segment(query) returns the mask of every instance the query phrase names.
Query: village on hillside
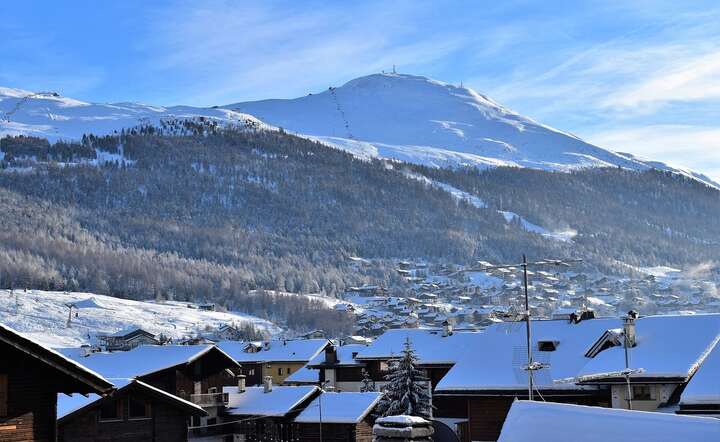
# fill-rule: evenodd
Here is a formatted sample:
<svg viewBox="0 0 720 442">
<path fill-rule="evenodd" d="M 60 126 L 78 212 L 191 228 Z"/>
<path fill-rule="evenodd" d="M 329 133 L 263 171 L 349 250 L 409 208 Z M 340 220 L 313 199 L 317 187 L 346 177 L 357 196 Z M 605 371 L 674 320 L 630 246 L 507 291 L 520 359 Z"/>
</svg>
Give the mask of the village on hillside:
<svg viewBox="0 0 720 442">
<path fill-rule="evenodd" d="M 0 441 L 5 428 L 43 440 L 74 441 L 116 440 L 279 441 L 480 441 L 563 440 L 566 432 L 592 431 L 587 440 L 712 440 L 720 435 L 720 314 L 714 312 L 720 304 L 712 284 L 688 279 L 675 269 L 659 268 L 642 279 L 596 278 L 581 272 L 553 271 L 553 261 L 527 271 L 528 285 L 524 286 L 522 266 L 496 266 L 484 261 L 471 268 L 445 267 L 400 260 L 397 271 L 405 280 L 403 290 L 369 285 L 350 288 L 341 299 L 329 303 L 355 323 L 355 334 L 339 337 L 317 330 L 302 334 L 267 333 L 248 340 L 248 331 L 221 315 L 212 316 L 214 304 L 187 305 L 193 313 L 192 335 L 153 334 L 153 323 L 95 335 L 82 345 L 50 348 L 21 332 L 0 324 L 0 417 Z M 82 310 L 82 316 L 107 314 L 109 302 L 93 298 L 96 305 Z M 66 327 L 73 328 L 73 311 L 70 307 Z M 642 437 L 625 437 L 628 432 L 640 432 Z M 201 327 L 209 319 L 213 326 Z"/>
</svg>

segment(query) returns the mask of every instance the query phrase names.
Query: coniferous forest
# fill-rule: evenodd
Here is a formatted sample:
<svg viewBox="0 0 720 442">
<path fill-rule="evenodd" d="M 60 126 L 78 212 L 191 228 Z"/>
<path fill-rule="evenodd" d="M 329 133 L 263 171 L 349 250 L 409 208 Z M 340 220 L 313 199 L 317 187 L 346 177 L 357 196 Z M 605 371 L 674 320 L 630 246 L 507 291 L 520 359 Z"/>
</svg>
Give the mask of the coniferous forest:
<svg viewBox="0 0 720 442">
<path fill-rule="evenodd" d="M 628 272 L 628 266 L 672 265 L 680 267 L 714 259 L 720 247 L 720 193 L 688 178 L 655 171 L 641 173 L 617 169 L 596 169 L 563 174 L 525 169 L 439 169 L 380 160 L 362 160 L 338 150 L 279 131 L 223 129 L 187 121 L 131 130 L 107 137 L 85 136 L 81 142 L 51 143 L 34 137 L 6 137 L 0 141 L 0 255 L 0 287 L 88 291 L 138 299 L 207 300 L 303 328 L 320 328 L 339 333 L 351 326 L 323 304 L 301 297 L 279 297 L 253 289 L 266 289 L 339 296 L 347 286 L 365 283 L 398 283 L 390 259 L 408 257 L 467 264 L 475 260 L 514 261 L 523 253 L 537 257 L 577 257 L 585 259 L 584 265 L 608 273 Z M 507 222 L 498 210 L 511 211 L 544 228 L 577 231 L 572 241 L 557 241 L 524 230 L 520 222 Z M 480 197 L 489 207 L 481 209 L 407 175 L 411 172 Z M 349 256 L 375 258 L 372 265 L 360 270 L 350 264 Z"/>
</svg>

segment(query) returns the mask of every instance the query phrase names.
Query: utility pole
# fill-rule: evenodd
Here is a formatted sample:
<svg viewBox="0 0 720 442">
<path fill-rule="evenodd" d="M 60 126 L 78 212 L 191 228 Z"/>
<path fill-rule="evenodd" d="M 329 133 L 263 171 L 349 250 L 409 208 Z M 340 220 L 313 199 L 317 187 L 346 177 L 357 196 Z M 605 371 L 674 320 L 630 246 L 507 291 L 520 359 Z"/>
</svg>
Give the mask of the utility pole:
<svg viewBox="0 0 720 442">
<path fill-rule="evenodd" d="M 531 314 L 530 310 L 528 288 L 529 284 L 528 271 L 528 266 L 544 266 L 551 265 L 568 267 L 573 263 L 578 263 L 583 261 L 580 259 L 570 259 L 566 260 L 552 259 L 548 259 L 532 262 L 528 262 L 525 254 L 523 254 L 521 263 L 517 264 L 490 266 L 477 268 L 473 268 L 462 270 L 455 273 L 466 272 L 487 271 L 487 270 L 507 268 L 522 268 L 523 273 L 524 311 L 522 315 L 526 323 L 527 364 L 522 368 L 528 372 L 528 397 L 530 401 L 534 400 L 534 385 L 533 372 L 541 369 L 548 368 L 548 364 L 541 363 L 533 361 L 531 340 L 532 336 L 531 325 Z"/>
</svg>

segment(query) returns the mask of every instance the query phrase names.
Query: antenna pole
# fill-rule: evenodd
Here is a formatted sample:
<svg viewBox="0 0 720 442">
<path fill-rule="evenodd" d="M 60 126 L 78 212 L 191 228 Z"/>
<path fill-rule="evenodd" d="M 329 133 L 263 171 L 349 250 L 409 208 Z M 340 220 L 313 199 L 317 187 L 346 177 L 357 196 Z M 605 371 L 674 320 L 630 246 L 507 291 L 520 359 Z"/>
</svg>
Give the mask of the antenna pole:
<svg viewBox="0 0 720 442">
<path fill-rule="evenodd" d="M 528 286 L 528 265 L 526 255 L 523 254 L 523 260 L 522 264 L 523 270 L 523 283 L 525 303 L 526 333 L 528 376 L 528 397 L 531 402 L 533 399 L 533 363 L 531 341 L 531 318 L 529 305 Z"/>
<path fill-rule="evenodd" d="M 629 359 L 628 349 L 629 345 L 628 337 L 628 333 L 624 331 L 624 352 L 626 372 L 625 376 L 626 380 L 627 391 L 628 409 L 631 410 L 633 409 L 632 404 L 632 392 L 630 380 Z"/>
</svg>

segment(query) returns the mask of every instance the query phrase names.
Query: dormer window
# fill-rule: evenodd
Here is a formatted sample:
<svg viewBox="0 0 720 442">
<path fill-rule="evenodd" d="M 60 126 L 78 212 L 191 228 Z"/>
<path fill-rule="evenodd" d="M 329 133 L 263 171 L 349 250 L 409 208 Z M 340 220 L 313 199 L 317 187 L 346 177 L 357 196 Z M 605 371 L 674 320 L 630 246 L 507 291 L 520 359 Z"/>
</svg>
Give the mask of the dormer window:
<svg viewBox="0 0 720 442">
<path fill-rule="evenodd" d="M 557 347 L 560 343 L 557 341 L 548 340 L 544 340 L 542 341 L 538 341 L 537 346 L 538 344 L 538 351 L 545 352 L 549 352 L 556 351 Z"/>
</svg>

